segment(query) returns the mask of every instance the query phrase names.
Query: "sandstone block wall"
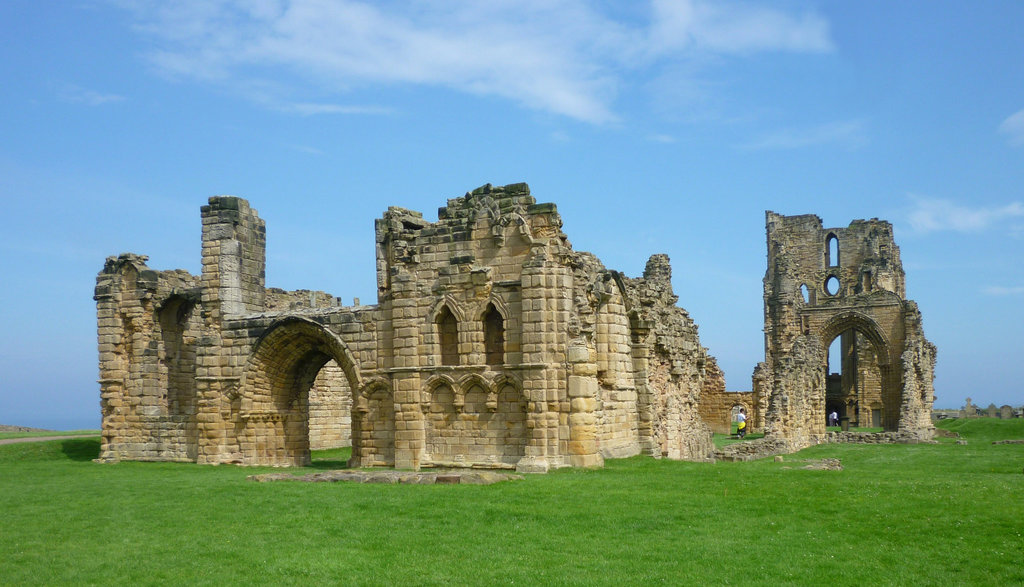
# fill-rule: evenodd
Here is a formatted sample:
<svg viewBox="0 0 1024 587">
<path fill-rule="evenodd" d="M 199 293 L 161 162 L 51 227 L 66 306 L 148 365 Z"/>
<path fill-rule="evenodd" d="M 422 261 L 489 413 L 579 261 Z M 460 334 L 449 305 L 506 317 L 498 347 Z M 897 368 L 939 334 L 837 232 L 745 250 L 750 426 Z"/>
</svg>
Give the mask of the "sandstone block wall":
<svg viewBox="0 0 1024 587">
<path fill-rule="evenodd" d="M 203 209 L 202 276 L 149 270 L 142 256 L 111 257 L 96 281 L 105 460 L 142 459 L 293 466 L 308 464 L 311 449 L 352 444 L 352 465 L 406 468 L 458 465 L 540 471 L 562 466 L 599 466 L 605 458 L 644 453 L 672 458 L 707 459 L 711 454 L 710 432 L 700 419 L 698 408 L 709 358 L 687 313 L 676 305 L 667 256 L 652 256 L 642 278 L 630 279 L 604 268 L 594 256 L 572 250 L 554 204 L 538 204 L 524 183 L 500 187 L 484 186 L 439 208 L 437 222 L 428 222 L 417 212 L 392 206 L 376 223 L 378 304 L 346 307 L 331 294 L 301 290 L 290 292 L 264 287 L 266 225 L 244 199 L 216 196 Z"/>
</svg>

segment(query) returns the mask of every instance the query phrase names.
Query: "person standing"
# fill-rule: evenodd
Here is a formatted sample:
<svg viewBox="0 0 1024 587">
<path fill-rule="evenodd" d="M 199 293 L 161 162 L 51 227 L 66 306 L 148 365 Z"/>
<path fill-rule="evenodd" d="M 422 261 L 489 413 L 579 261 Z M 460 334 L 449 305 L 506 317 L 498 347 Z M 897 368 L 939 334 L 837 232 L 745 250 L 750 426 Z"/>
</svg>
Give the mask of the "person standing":
<svg viewBox="0 0 1024 587">
<path fill-rule="evenodd" d="M 737 434 L 741 439 L 745 437 L 747 431 L 745 410 L 741 407 L 736 417 L 737 421 Z"/>
</svg>

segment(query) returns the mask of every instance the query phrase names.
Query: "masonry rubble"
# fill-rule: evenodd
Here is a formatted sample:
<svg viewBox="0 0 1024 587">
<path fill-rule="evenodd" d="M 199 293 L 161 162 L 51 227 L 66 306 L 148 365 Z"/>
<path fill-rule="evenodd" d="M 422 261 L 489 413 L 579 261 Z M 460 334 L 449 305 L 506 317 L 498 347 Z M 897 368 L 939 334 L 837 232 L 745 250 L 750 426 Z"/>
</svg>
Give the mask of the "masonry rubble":
<svg viewBox="0 0 1024 587">
<path fill-rule="evenodd" d="M 265 287 L 266 224 L 244 198 L 215 195 L 202 210 L 202 274 L 149 269 L 146 256 L 127 253 L 107 259 L 96 285 L 102 426 L 101 460 L 144 460 L 286 466 L 309 465 L 311 449 L 352 445 L 351 466 L 408 469 L 466 467 L 542 472 L 559 467 L 600 467 L 605 459 L 637 455 L 704 461 L 715 457 L 708 421 L 719 429 L 734 410 L 716 361 L 700 343 L 697 326 L 673 294 L 668 256 L 652 255 L 641 277 L 631 278 L 605 267 L 593 254 L 573 250 L 554 203 L 537 203 L 526 184 L 486 185 L 446 202 L 433 223 L 415 211 L 390 206 L 375 223 L 377 304 L 347 306 L 331 293 L 305 290 L 288 291 Z M 928 438 L 934 347 L 924 339 L 916 306 L 903 298 L 902 273 L 888 223 L 858 221 L 847 230 L 814 228 L 813 218 L 769 215 L 769 269 L 765 280 L 767 360 L 755 371 L 754 390 L 743 396 L 754 428 L 764 428 L 773 451 L 786 452 L 826 439 L 823 414 L 828 400 L 823 354 L 829 337 L 849 336 L 863 363 L 874 358 L 879 376 L 866 365 L 867 396 L 841 390 L 852 414 L 865 419 L 878 400 L 885 429 Z M 830 265 L 820 251 L 830 235 L 839 235 L 845 262 Z M 833 275 L 840 281 L 840 294 L 823 294 L 819 286 Z M 801 283 L 813 289 L 810 301 L 797 299 Z"/>
</svg>

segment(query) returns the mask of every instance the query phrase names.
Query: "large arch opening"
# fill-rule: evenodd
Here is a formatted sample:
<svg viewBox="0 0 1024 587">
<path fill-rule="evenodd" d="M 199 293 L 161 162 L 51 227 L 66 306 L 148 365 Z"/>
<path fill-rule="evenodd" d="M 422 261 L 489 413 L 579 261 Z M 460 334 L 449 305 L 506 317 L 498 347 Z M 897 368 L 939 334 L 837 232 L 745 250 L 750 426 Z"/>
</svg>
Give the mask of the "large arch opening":
<svg viewBox="0 0 1024 587">
<path fill-rule="evenodd" d="M 198 453 L 196 366 L 197 354 L 196 338 L 200 335 L 202 324 L 200 313 L 195 311 L 195 303 L 183 296 L 173 294 L 157 308 L 156 313 L 160 336 L 159 355 L 159 374 L 162 388 L 166 390 L 166 395 L 163 399 L 167 417 L 167 431 L 177 437 L 184 449 L 184 456 L 190 460 L 195 460 Z"/>
<path fill-rule="evenodd" d="M 823 332 L 822 341 L 826 345 L 825 386 L 825 413 L 820 416 L 833 430 L 854 428 L 896 430 L 898 426 L 900 404 L 898 386 L 891 379 L 891 363 L 888 346 L 876 325 L 866 317 L 850 316 L 840 316 L 830 322 Z"/>
<path fill-rule="evenodd" d="M 357 411 L 352 409 L 354 401 L 352 390 L 359 389 L 359 375 L 352 355 L 341 340 L 315 322 L 299 318 L 290 318 L 276 324 L 267 330 L 257 343 L 247 368 L 242 392 L 241 419 L 242 431 L 240 440 L 243 464 L 302 466 L 310 464 L 310 449 L 327 448 L 351 444 L 358 426 Z M 353 457 L 358 452 L 358 446 L 353 445 Z"/>
</svg>

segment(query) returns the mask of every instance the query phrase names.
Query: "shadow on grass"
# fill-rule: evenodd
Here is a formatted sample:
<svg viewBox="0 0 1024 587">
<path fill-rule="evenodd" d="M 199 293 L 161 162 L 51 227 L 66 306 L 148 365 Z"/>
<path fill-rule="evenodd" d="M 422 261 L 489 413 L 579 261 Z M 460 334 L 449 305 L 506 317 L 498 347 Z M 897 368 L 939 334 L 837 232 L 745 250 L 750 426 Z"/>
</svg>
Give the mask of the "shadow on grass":
<svg viewBox="0 0 1024 587">
<path fill-rule="evenodd" d="M 61 446 L 62 451 L 70 460 L 77 461 L 91 461 L 99 456 L 101 443 L 99 438 L 84 438 L 82 439 L 69 439 L 62 441 Z"/>
<path fill-rule="evenodd" d="M 309 467 L 314 469 L 323 470 L 332 470 L 347 469 L 349 468 L 347 460 L 325 459 L 321 459 L 317 460 L 313 460 Z"/>
</svg>

